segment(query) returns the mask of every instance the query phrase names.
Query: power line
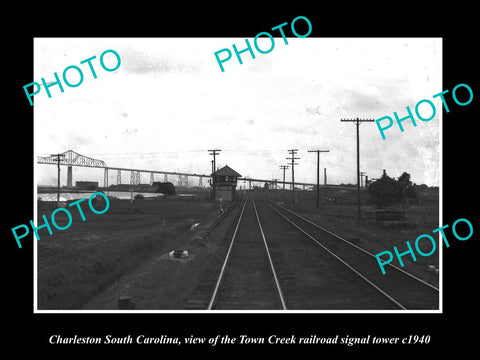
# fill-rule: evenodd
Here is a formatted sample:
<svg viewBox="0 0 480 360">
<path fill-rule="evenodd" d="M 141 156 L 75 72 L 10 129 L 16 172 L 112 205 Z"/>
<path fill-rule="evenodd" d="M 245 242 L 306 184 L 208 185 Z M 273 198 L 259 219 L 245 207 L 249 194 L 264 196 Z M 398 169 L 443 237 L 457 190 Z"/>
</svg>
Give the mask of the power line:
<svg viewBox="0 0 480 360">
<path fill-rule="evenodd" d="M 151 152 L 137 152 L 115 153 L 83 153 L 83 155 L 88 156 L 105 156 L 112 157 L 116 159 L 138 159 L 134 156 L 140 156 L 144 158 L 176 157 L 180 154 L 187 153 L 201 153 L 210 150 L 204 149 L 199 150 L 179 150 L 173 151 Z M 286 149 L 222 149 L 223 152 L 227 152 L 231 154 L 253 154 L 251 155 L 260 154 L 277 153 L 284 152 Z M 43 154 L 37 154 L 37 156 L 49 156 L 49 154 L 45 153 Z"/>
<path fill-rule="evenodd" d="M 198 150 L 179 150 L 171 151 L 151 152 L 138 152 L 118 153 L 86 153 L 82 155 L 136 155 L 155 154 L 173 154 L 182 153 L 189 152 L 187 153 L 194 152 L 203 152 L 207 150 L 205 149 L 202 149 Z"/>
<path fill-rule="evenodd" d="M 287 165 L 280 165 L 279 168 L 283 170 L 283 186 L 282 195 L 284 201 L 285 185 L 285 172 L 287 168 L 288 170 L 289 166 Z"/>
<path fill-rule="evenodd" d="M 298 149 L 292 149 L 288 151 L 291 156 L 291 157 L 285 159 L 290 160 L 291 160 L 292 177 L 292 193 L 293 203 L 295 203 L 295 197 L 294 193 L 295 189 L 294 176 L 294 166 L 299 164 L 294 161 L 299 159 L 301 158 L 295 157 L 295 156 L 298 151 Z"/>
<path fill-rule="evenodd" d="M 66 157 L 65 156 L 64 154 L 57 153 L 59 154 L 53 154 L 49 155 L 52 157 L 56 157 L 57 164 L 58 170 L 58 179 L 57 196 L 57 206 L 59 207 L 60 189 L 60 160 L 62 160 Z"/>
<path fill-rule="evenodd" d="M 199 150 L 182 150 L 170 151 L 148 152 L 139 152 L 117 153 L 86 153 L 83 155 L 134 155 L 139 154 L 137 155 L 154 154 L 170 154 L 183 153 L 198 152 L 198 153 L 211 150 L 201 149 Z M 228 152 L 282 152 L 286 149 L 224 149 L 221 151 Z"/>
<path fill-rule="evenodd" d="M 361 210 L 360 189 L 360 155 L 359 134 L 359 126 L 361 122 L 373 122 L 376 120 L 372 119 L 361 119 L 357 118 L 355 119 L 341 119 L 341 122 L 352 122 L 356 123 L 357 145 L 357 191 L 358 213 L 358 221 L 362 220 L 361 219 Z"/>
<path fill-rule="evenodd" d="M 216 170 L 216 155 L 218 155 L 221 150 L 219 149 L 215 149 L 211 150 L 207 150 L 209 151 L 209 155 L 213 155 L 213 163 L 212 182 L 213 191 L 212 194 L 212 199 L 215 200 L 216 194 L 216 185 L 215 176 L 214 174 Z"/>
</svg>

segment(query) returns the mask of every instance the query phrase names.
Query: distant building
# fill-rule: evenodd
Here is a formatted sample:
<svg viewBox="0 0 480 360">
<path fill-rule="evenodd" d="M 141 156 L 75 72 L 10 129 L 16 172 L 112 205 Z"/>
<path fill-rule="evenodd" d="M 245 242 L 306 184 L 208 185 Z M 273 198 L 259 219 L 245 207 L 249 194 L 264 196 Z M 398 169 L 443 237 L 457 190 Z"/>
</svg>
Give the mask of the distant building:
<svg viewBox="0 0 480 360">
<path fill-rule="evenodd" d="M 98 187 L 98 182 L 88 181 L 76 181 L 75 183 L 77 188 L 85 190 L 96 190 Z"/>
<path fill-rule="evenodd" d="M 225 166 L 217 171 L 211 175 L 214 176 L 216 188 L 216 199 L 221 198 L 225 201 L 230 201 L 234 200 L 237 183 L 237 178 L 242 176 L 228 166 Z"/>
</svg>

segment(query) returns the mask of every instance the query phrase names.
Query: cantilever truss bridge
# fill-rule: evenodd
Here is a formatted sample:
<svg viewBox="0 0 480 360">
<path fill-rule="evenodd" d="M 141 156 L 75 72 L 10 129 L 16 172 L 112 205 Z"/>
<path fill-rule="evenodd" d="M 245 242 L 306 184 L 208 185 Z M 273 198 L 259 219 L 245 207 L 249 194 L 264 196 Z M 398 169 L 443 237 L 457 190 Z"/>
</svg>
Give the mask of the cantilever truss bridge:
<svg viewBox="0 0 480 360">
<path fill-rule="evenodd" d="M 60 154 L 60 156 L 55 155 L 47 156 L 37 156 L 37 163 L 41 164 L 58 165 L 67 166 L 67 186 L 72 186 L 73 179 L 72 172 L 73 167 L 104 168 L 104 188 L 108 188 L 109 171 L 117 171 L 117 184 L 122 184 L 122 172 L 130 173 L 130 180 L 129 184 L 134 185 L 140 184 L 140 173 L 146 173 L 150 174 L 150 184 L 153 184 L 155 174 L 164 174 L 164 182 L 168 182 L 168 176 L 177 176 L 179 186 L 189 187 L 189 178 L 199 178 L 198 186 L 203 186 L 203 178 L 211 178 L 211 175 L 188 173 L 174 172 L 159 170 L 152 170 L 125 168 L 108 166 L 103 160 L 95 159 L 80 154 L 72 150 L 68 150 Z M 239 178 L 238 180 L 250 181 L 250 188 L 252 182 L 268 183 L 272 186 L 276 186 L 279 182 L 272 180 L 267 180 L 248 178 Z M 316 184 L 295 182 L 295 185 L 312 186 Z M 285 182 L 285 184 L 291 184 L 291 182 Z"/>
</svg>

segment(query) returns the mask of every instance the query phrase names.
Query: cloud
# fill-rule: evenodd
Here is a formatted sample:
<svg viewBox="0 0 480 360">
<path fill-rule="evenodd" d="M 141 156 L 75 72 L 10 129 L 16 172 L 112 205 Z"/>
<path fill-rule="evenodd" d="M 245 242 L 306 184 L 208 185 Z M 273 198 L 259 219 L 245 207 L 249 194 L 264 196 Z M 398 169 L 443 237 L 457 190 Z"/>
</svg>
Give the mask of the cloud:
<svg viewBox="0 0 480 360">
<path fill-rule="evenodd" d="M 351 93 L 350 101 L 345 104 L 345 110 L 350 113 L 366 112 L 371 111 L 379 107 L 379 100 L 378 96 L 375 96 L 371 94 L 366 94 L 362 92 L 356 90 L 352 90 Z"/>
<path fill-rule="evenodd" d="M 231 122 L 235 122 L 237 119 L 238 118 L 234 115 L 228 114 L 222 113 L 224 114 L 216 114 L 207 118 L 206 122 L 230 124 Z"/>
<path fill-rule="evenodd" d="M 294 123 L 277 123 L 279 124 L 274 124 L 271 129 L 272 132 L 278 132 L 292 134 L 300 134 L 313 133 L 314 131 Z"/>
<path fill-rule="evenodd" d="M 198 71 L 199 64 L 192 62 L 185 62 L 177 60 L 174 60 L 166 56 L 161 56 L 147 53 L 146 51 L 136 49 L 129 47 L 122 52 L 122 68 L 126 71 L 133 74 L 165 73 L 193 73 Z"/>
<path fill-rule="evenodd" d="M 124 132 L 123 131 L 122 135 L 127 136 L 133 135 L 137 135 L 137 134 L 139 130 L 138 128 L 126 128 Z"/>
<path fill-rule="evenodd" d="M 281 175 L 278 165 L 286 162 L 286 148 L 300 148 L 299 180 L 315 180 L 315 156 L 307 153 L 307 149 L 324 148 L 332 151 L 321 158 L 322 167 L 327 167 L 329 183 L 356 182 L 356 133 L 354 124 L 339 121 L 343 118 L 375 118 L 394 115 L 406 116 L 406 106 L 414 106 L 421 99 L 430 98 L 441 85 L 441 56 L 428 57 L 429 51 L 405 51 L 403 45 L 394 40 L 298 39 L 298 44 L 275 48 L 274 53 L 248 60 L 242 65 L 235 63 L 224 73 L 220 72 L 213 56 L 213 50 L 223 47 L 226 39 L 149 39 L 102 39 L 93 49 L 90 38 L 78 45 L 79 51 L 70 54 L 76 48 L 61 46 L 56 43 L 46 49 L 36 48 L 36 72 L 46 76 L 44 63 L 55 64 L 53 70 L 63 69 L 56 61 L 65 53 L 69 54 L 66 65 L 76 63 L 87 54 L 99 54 L 108 47 L 116 49 L 122 57 L 122 66 L 119 71 L 84 83 L 81 87 L 50 98 L 39 96 L 35 104 L 36 146 L 39 152 L 48 154 L 73 148 L 81 153 L 142 153 L 168 151 L 181 145 L 185 150 L 218 148 L 223 149 L 219 161 L 230 165 L 238 171 L 259 178 L 268 178 Z M 410 172 L 415 182 L 438 183 L 438 119 L 442 105 L 438 98 L 437 118 L 427 123 L 418 123 L 416 128 L 405 122 L 405 132 L 393 127 L 387 133 L 387 139 L 382 141 L 375 123 L 361 125 L 361 168 L 371 177 L 378 177 L 384 168 L 397 177 L 404 171 Z M 117 166 L 187 170 L 192 163 L 201 172 L 209 172 L 211 158 L 206 150 L 200 153 L 183 153 L 178 157 L 115 159 Z M 248 149 L 285 149 L 267 156 L 248 153 Z M 48 49 L 61 49 L 61 53 L 45 54 Z M 99 182 L 103 181 L 103 172 L 98 172 Z M 243 150 L 237 153 L 229 150 Z"/>
</svg>

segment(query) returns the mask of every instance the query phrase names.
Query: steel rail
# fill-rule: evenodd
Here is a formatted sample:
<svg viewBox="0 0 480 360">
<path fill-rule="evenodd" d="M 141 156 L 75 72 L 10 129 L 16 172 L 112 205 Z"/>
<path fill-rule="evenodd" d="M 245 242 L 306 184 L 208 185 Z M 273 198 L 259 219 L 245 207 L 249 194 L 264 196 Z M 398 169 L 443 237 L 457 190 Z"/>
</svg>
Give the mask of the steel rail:
<svg viewBox="0 0 480 360">
<path fill-rule="evenodd" d="M 243 206 L 231 241 L 224 261 L 218 278 L 211 298 L 207 307 L 207 310 L 211 310 L 216 300 L 217 295 L 226 267 L 231 251 L 240 223 L 241 222 L 248 198 L 246 198 Z"/>
<path fill-rule="evenodd" d="M 278 204 L 274 204 L 277 206 L 285 210 L 291 214 L 321 230 L 322 230 L 335 237 L 371 256 L 375 259 L 377 257 L 368 251 L 332 232 L 305 218 L 297 214 L 289 209 L 282 206 Z M 438 288 L 419 278 L 404 270 L 390 263 L 386 265 L 388 265 L 393 268 L 412 278 L 433 289 L 439 292 Z"/>
<path fill-rule="evenodd" d="M 303 229 L 296 224 L 283 214 L 272 206 L 272 205 L 267 202 L 264 202 L 282 217 L 290 223 L 296 228 L 316 243 L 331 255 L 352 271 L 362 279 L 383 295 L 398 307 L 403 310 L 408 310 L 405 307 L 391 296 L 376 285 L 338 256 L 327 248 L 312 236 Z"/>
<path fill-rule="evenodd" d="M 253 206 L 255 211 L 256 218 L 261 232 L 261 233 L 267 254 L 269 260 L 270 266 L 275 282 L 279 298 L 280 298 L 281 303 L 283 310 L 287 310 L 287 307 L 285 301 L 279 282 L 273 263 L 267 243 L 266 239 L 260 220 L 258 212 L 256 207 L 255 202 L 252 197 Z"/>
</svg>

